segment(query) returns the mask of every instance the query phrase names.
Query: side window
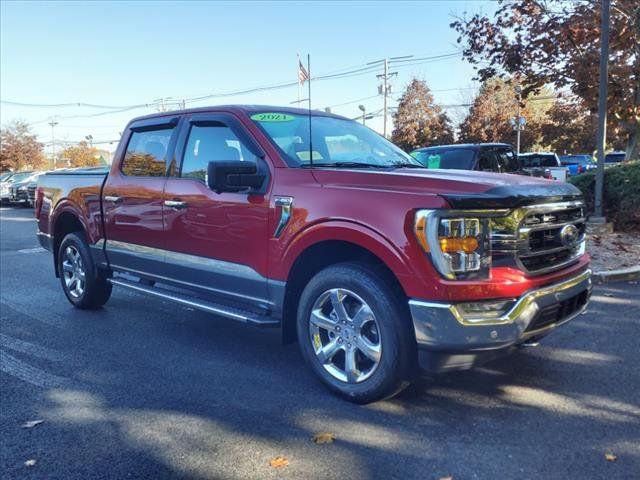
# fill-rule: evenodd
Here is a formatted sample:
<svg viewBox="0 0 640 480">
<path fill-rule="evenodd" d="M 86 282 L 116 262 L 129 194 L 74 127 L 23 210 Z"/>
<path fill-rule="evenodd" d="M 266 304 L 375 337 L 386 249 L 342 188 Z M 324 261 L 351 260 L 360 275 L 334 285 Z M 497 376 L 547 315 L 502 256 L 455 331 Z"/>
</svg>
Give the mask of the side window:
<svg viewBox="0 0 640 480">
<path fill-rule="evenodd" d="M 181 168 L 181 177 L 198 179 L 206 182 L 208 163 L 212 161 L 218 162 L 227 161 L 253 161 L 254 156 L 250 152 L 230 128 L 222 124 L 213 125 L 193 125 L 190 130 Z"/>
<path fill-rule="evenodd" d="M 484 149 L 479 152 L 478 170 L 483 171 L 488 171 L 490 172 L 495 170 L 494 160 L 495 156 L 493 151 L 488 149 Z"/>
<path fill-rule="evenodd" d="M 141 131 L 133 133 L 129 142 L 121 168 L 122 173 L 128 176 L 136 176 L 159 177 L 164 176 L 166 172 L 165 158 L 173 130 L 171 127 L 165 129 Z"/>
</svg>

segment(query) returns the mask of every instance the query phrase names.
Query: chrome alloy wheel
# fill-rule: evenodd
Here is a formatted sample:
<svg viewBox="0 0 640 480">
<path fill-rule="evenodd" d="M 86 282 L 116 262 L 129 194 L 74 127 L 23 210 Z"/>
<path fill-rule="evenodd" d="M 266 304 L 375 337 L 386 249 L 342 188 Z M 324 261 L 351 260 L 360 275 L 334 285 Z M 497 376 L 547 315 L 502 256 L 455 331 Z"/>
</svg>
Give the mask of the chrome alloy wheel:
<svg viewBox="0 0 640 480">
<path fill-rule="evenodd" d="M 81 297 L 85 288 L 86 276 L 81 256 L 76 247 L 70 245 L 64 250 L 62 267 L 65 284 L 70 295 L 75 298 Z"/>
<path fill-rule="evenodd" d="M 309 321 L 309 330 L 312 346 L 318 360 L 327 372 L 336 379 L 348 383 L 361 383 L 371 376 L 380 363 L 382 349 L 379 325 L 370 307 L 361 297 L 346 289 L 336 288 L 327 291 L 320 295 L 313 305 Z"/>
</svg>

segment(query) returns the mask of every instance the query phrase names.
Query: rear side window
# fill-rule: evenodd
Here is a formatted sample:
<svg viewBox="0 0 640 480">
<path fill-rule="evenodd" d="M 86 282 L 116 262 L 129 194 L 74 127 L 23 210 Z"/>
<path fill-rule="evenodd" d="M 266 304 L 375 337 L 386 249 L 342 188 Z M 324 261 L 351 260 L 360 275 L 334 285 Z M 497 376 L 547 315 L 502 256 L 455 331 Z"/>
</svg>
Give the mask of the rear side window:
<svg viewBox="0 0 640 480">
<path fill-rule="evenodd" d="M 198 179 L 206 182 L 206 176 L 209 162 L 239 161 L 254 160 L 254 156 L 230 128 L 222 124 L 212 125 L 192 125 L 182 163 L 181 177 Z"/>
<path fill-rule="evenodd" d="M 165 128 L 165 129 L 138 131 L 133 132 L 120 170 L 126 175 L 131 176 L 158 177 L 165 176 L 166 172 L 165 158 L 167 153 L 171 137 L 173 132 L 173 128 Z"/>
</svg>

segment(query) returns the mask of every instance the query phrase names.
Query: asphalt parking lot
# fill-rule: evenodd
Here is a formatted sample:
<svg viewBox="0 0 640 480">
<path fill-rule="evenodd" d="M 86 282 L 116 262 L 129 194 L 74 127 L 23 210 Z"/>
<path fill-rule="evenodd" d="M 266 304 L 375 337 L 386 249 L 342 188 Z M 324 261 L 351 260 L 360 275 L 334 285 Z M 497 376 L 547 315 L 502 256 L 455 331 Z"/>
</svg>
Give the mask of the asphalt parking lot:
<svg viewBox="0 0 640 480">
<path fill-rule="evenodd" d="M 394 399 L 366 406 L 355 406 L 330 395 L 304 365 L 295 345 L 280 346 L 278 331 L 256 329 L 118 289 L 104 309 L 92 312 L 74 310 L 67 302 L 54 275 L 50 254 L 38 248 L 31 209 L 2 208 L 0 212 L 0 407 L 1 477 L 8 479 L 168 478 L 437 479 L 451 475 L 456 479 L 640 479 L 640 285 L 627 282 L 597 287 L 587 313 L 555 332 L 536 348 L 528 349 L 479 369 L 422 381 Z M 332 432 L 337 438 L 332 444 L 318 445 L 310 440 L 318 432 Z M 290 463 L 279 470 L 269 465 L 269 459 L 283 455 Z M 44 421 L 29 429 L 22 425 L 31 420 Z M 605 453 L 614 453 L 617 461 L 607 461 Z"/>
</svg>

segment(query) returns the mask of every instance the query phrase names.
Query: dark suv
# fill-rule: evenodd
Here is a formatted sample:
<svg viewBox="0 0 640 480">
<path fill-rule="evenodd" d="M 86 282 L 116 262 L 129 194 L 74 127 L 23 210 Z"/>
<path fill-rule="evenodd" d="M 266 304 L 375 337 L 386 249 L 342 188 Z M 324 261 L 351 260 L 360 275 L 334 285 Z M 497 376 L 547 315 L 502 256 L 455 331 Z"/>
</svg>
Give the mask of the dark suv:
<svg viewBox="0 0 640 480">
<path fill-rule="evenodd" d="M 512 145 L 500 143 L 481 143 L 479 144 L 462 144 L 435 146 L 422 148 L 413 151 L 410 155 L 427 168 L 438 169 L 478 170 L 482 171 L 504 173 L 520 173 L 521 168 Z"/>
</svg>

